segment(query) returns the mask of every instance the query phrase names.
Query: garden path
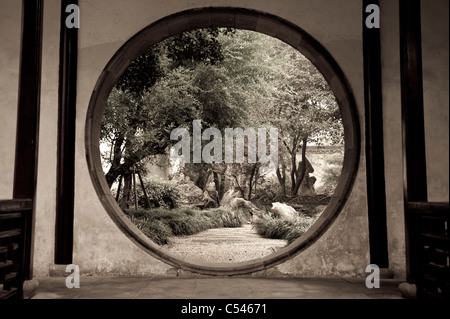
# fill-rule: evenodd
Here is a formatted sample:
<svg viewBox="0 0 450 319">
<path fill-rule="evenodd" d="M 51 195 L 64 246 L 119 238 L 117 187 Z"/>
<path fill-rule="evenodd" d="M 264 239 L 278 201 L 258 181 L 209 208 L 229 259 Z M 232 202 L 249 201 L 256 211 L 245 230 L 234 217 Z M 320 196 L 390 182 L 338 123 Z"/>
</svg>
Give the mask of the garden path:
<svg viewBox="0 0 450 319">
<path fill-rule="evenodd" d="M 163 246 L 167 249 L 183 258 L 186 257 L 197 262 L 211 262 L 215 263 L 222 262 L 241 262 L 264 257 L 273 253 L 279 249 L 286 246 L 287 241 L 280 239 L 269 239 L 263 238 L 256 233 L 256 229 L 253 228 L 251 224 L 245 224 L 241 227 L 235 228 L 221 228 L 209 229 L 194 235 L 171 237 L 171 244 Z"/>
</svg>

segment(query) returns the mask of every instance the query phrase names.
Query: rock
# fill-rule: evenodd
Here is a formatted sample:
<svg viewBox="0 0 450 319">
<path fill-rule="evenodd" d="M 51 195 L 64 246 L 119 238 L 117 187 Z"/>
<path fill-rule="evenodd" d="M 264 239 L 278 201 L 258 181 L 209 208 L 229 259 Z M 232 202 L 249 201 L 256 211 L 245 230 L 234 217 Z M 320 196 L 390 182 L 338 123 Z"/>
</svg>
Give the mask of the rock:
<svg viewBox="0 0 450 319">
<path fill-rule="evenodd" d="M 403 298 L 408 299 L 417 299 L 417 288 L 415 284 L 411 284 L 406 282 L 399 284 L 399 289 Z"/>
<path fill-rule="evenodd" d="M 256 207 L 254 204 L 249 201 L 242 198 L 242 195 L 240 189 L 236 187 L 237 188 L 230 189 L 225 193 L 220 203 L 221 203 L 220 208 L 227 210 L 235 210 L 240 208 L 244 208 L 248 209 L 253 220 L 255 216 L 261 216 L 264 212 Z"/>
<path fill-rule="evenodd" d="M 30 299 L 35 295 L 37 290 L 39 286 L 39 282 L 35 279 L 30 279 L 32 280 L 28 280 L 24 281 L 23 286 L 23 299 Z"/>
<path fill-rule="evenodd" d="M 245 208 L 249 210 L 252 216 L 261 216 L 263 213 L 263 211 L 259 209 L 252 203 L 242 198 L 233 198 L 228 205 L 222 206 L 224 209 L 235 210 L 241 208 Z"/>
<path fill-rule="evenodd" d="M 180 202 L 185 205 L 202 202 L 203 198 L 203 192 L 200 188 L 196 186 L 194 182 L 190 181 L 189 182 L 178 184 L 177 187 L 179 191 L 180 195 Z"/>
<path fill-rule="evenodd" d="M 299 194 L 303 195 L 307 195 L 311 196 L 316 195 L 316 193 L 314 185 L 316 181 L 316 177 L 309 175 L 313 173 L 314 173 L 314 169 L 310 161 L 306 157 L 306 169 L 303 181 L 302 182 L 299 189 Z M 298 164 L 301 165 L 301 163 Z"/>
<path fill-rule="evenodd" d="M 204 205 L 203 206 L 204 209 L 217 208 L 218 206 L 218 205 L 217 201 L 210 197 L 208 190 L 203 193 L 203 196 L 202 201 Z"/>
<path fill-rule="evenodd" d="M 275 202 L 272 205 L 271 210 L 275 217 L 283 219 L 294 219 L 297 215 L 297 213 L 295 209 L 288 205 L 283 203 Z"/>
<path fill-rule="evenodd" d="M 216 207 L 218 206 L 219 200 L 218 191 L 217 193 L 216 187 L 214 182 L 210 182 L 212 183 L 208 183 L 206 187 L 206 191 L 211 199 L 215 201 L 217 206 Z"/>
<path fill-rule="evenodd" d="M 221 206 L 225 206 L 229 205 L 232 200 L 236 198 L 242 198 L 242 195 L 239 189 L 237 188 L 233 188 L 231 189 L 230 189 L 224 194 L 220 203 Z"/>
<path fill-rule="evenodd" d="M 216 187 L 214 182 L 211 182 L 206 185 L 206 190 L 209 192 L 216 192 Z"/>
</svg>

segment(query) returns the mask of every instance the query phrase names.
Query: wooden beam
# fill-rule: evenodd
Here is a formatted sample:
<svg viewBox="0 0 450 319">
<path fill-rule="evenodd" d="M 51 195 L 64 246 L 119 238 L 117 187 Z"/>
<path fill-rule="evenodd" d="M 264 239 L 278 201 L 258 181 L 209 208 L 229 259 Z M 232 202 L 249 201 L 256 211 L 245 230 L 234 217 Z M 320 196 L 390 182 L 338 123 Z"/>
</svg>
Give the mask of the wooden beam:
<svg viewBox="0 0 450 319">
<path fill-rule="evenodd" d="M 418 233 L 420 229 L 418 221 L 409 211 L 408 202 L 428 202 L 427 189 L 426 158 L 423 100 L 421 37 L 421 15 L 420 0 L 400 0 L 400 49 L 401 79 L 401 101 L 402 115 L 403 187 L 405 210 L 405 218 L 406 232 L 405 236 L 406 256 L 406 274 L 408 283 L 416 283 L 418 276 L 420 261 L 420 254 L 418 250 L 420 246 Z"/>
<path fill-rule="evenodd" d="M 78 33 L 76 28 L 67 28 L 65 24 L 66 16 L 65 7 L 70 4 L 78 4 L 78 1 L 70 0 L 63 0 L 61 4 L 60 37 L 60 62 L 59 85 L 58 126 L 57 169 L 57 184 L 56 215 L 55 238 L 55 264 L 72 264 L 73 242 L 74 200 L 75 150 L 75 135 L 77 68 Z"/>
<path fill-rule="evenodd" d="M 369 230 L 370 252 L 370 262 L 377 265 L 382 268 L 389 268 L 386 214 L 385 174 L 384 157 L 383 124 L 382 88 L 381 73 L 380 28 L 368 28 L 365 24 L 367 13 L 364 11 L 369 4 L 379 5 L 379 0 L 363 0 L 363 43 L 364 77 L 365 112 L 366 164 L 366 170 Z"/>
<path fill-rule="evenodd" d="M 24 0 L 22 6 L 22 25 L 21 48 L 19 78 L 17 124 L 13 189 L 13 199 L 28 199 L 34 201 L 35 195 L 37 176 L 38 147 L 40 103 L 41 75 L 42 45 L 43 15 L 43 0 Z M 33 276 L 32 270 L 33 258 L 32 250 L 34 238 L 32 226 L 34 222 L 34 209 L 25 226 L 24 233 L 23 269 L 21 269 L 23 279 L 31 279 Z"/>
<path fill-rule="evenodd" d="M 401 90 L 402 112 L 403 143 L 404 171 L 404 190 L 405 202 L 414 201 L 418 202 L 422 201 L 427 202 L 427 183 L 425 139 L 423 97 L 421 35 L 421 23 L 420 0 L 400 0 L 400 34 L 401 56 Z"/>
<path fill-rule="evenodd" d="M 13 199 L 19 199 L 34 198 L 36 183 L 39 120 L 40 104 L 41 70 L 42 40 L 42 26 L 43 4 L 43 0 L 32 0 L 30 1 L 23 1 L 22 26 L 22 36 L 19 79 L 17 125 L 13 194 Z"/>
</svg>

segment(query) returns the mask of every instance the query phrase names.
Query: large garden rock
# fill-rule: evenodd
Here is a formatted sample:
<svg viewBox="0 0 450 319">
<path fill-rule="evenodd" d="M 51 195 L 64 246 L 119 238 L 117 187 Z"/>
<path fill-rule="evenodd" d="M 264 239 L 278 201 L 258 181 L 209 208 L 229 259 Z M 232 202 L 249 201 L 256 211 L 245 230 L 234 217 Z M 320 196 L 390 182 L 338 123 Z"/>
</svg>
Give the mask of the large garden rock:
<svg viewBox="0 0 450 319">
<path fill-rule="evenodd" d="M 177 187 L 179 191 L 180 195 L 180 203 L 183 205 L 197 204 L 202 202 L 204 196 L 203 192 L 200 188 L 195 185 L 195 183 L 189 180 L 189 181 L 183 183 L 179 183 Z"/>
<path fill-rule="evenodd" d="M 293 219 L 298 216 L 296 210 L 292 207 L 286 204 L 277 202 L 273 202 L 272 205 L 271 210 L 274 216 L 278 218 L 285 219 Z"/>
<path fill-rule="evenodd" d="M 213 199 L 210 195 L 208 191 L 205 191 L 203 194 L 202 203 L 203 201 L 203 207 L 204 209 L 217 208 L 218 206 L 218 205 L 217 201 Z"/>
<path fill-rule="evenodd" d="M 209 195 L 210 198 L 215 201 L 217 206 L 215 207 L 219 206 L 219 198 L 218 193 L 216 189 L 215 183 L 213 182 L 211 182 L 207 184 L 205 192 Z"/>
<path fill-rule="evenodd" d="M 230 205 L 231 201 L 236 198 L 242 198 L 242 194 L 239 188 L 231 188 L 224 194 L 220 202 L 221 207 L 222 206 L 225 206 Z"/>
<path fill-rule="evenodd" d="M 257 208 L 254 204 L 249 201 L 242 198 L 235 198 L 230 201 L 230 203 L 221 207 L 231 210 L 235 210 L 241 208 L 245 208 L 249 210 L 252 216 L 261 216 L 263 213 L 263 211 Z"/>
</svg>

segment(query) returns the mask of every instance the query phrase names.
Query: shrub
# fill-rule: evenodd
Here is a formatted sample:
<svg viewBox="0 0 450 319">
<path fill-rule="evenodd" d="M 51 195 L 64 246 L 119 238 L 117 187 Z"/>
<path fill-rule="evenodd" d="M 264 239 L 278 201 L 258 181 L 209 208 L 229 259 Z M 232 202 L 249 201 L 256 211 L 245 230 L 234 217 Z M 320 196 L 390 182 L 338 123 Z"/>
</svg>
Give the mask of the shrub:
<svg viewBox="0 0 450 319">
<path fill-rule="evenodd" d="M 145 184 L 145 188 L 150 202 L 153 207 L 171 208 L 175 208 L 179 206 L 180 194 L 175 184 L 171 182 L 163 181 L 150 181 Z M 138 195 L 139 201 L 139 205 L 146 206 L 145 199 L 142 190 Z"/>
<path fill-rule="evenodd" d="M 249 217 L 249 215 L 246 210 L 242 209 L 238 209 L 240 210 L 230 211 L 224 211 L 220 214 L 219 215 L 222 221 L 224 227 L 232 228 L 241 226 L 245 220 L 248 215 Z"/>
<path fill-rule="evenodd" d="M 133 216 L 130 216 L 130 220 L 150 239 L 154 242 L 159 245 L 164 245 L 169 243 L 169 238 L 173 235 L 170 227 L 163 222 L 159 220 L 154 220 L 144 217 L 145 218 Z"/>
<path fill-rule="evenodd" d="M 241 227 L 248 215 L 244 210 L 229 211 L 216 209 L 201 211 L 194 210 L 189 208 L 180 208 L 172 210 L 159 207 L 161 208 L 149 209 L 124 209 L 125 213 L 136 226 L 145 234 L 157 244 L 162 245 L 169 243 L 171 236 L 192 235 L 211 228 L 230 227 Z"/>
<path fill-rule="evenodd" d="M 317 219 L 313 217 L 300 216 L 292 220 L 288 220 L 276 218 L 274 218 L 267 214 L 268 215 L 264 215 L 255 222 L 255 226 L 257 233 L 261 236 L 265 238 L 276 239 L 282 239 L 287 240 L 289 244 L 304 234 Z"/>
</svg>

